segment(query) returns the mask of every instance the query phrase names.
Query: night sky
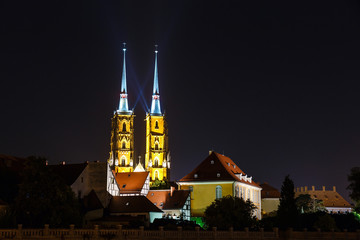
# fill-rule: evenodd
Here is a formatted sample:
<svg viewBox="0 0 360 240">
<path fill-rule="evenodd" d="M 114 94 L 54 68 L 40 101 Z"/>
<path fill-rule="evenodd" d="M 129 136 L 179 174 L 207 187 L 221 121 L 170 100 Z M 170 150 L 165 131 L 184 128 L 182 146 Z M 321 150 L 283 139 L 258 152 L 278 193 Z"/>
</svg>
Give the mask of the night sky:
<svg viewBox="0 0 360 240">
<path fill-rule="evenodd" d="M 106 161 L 109 155 L 111 117 L 118 106 L 122 68 L 122 43 L 127 42 L 127 79 L 130 109 L 135 106 L 135 156 L 144 155 L 145 113 L 151 102 L 154 61 L 154 45 L 159 44 L 159 81 L 162 107 L 166 112 L 169 128 L 169 140 L 172 159 L 171 180 L 179 180 L 205 159 L 211 149 L 228 156 L 234 160 L 240 168 L 257 181 L 266 182 L 280 189 L 284 177 L 289 173 L 296 186 L 337 187 L 338 191 L 348 199 L 346 188 L 350 167 L 359 166 L 360 148 L 360 72 L 360 3 L 355 1 L 228 1 L 146 1 L 146 4 L 136 1 L 42 1 L 2 1 L 0 8 L 1 31 L 0 60 L 0 153 L 22 157 L 34 155 L 47 157 L 52 165 L 61 162 L 76 163 L 87 161 Z"/>
</svg>

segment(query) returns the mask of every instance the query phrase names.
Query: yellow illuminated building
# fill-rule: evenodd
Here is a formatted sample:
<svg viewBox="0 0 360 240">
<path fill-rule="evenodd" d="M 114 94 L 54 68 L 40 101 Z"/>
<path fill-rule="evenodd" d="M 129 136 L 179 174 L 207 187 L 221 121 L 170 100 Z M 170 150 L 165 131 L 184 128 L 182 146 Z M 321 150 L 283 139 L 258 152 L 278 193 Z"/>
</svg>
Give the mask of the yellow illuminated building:
<svg viewBox="0 0 360 240">
<path fill-rule="evenodd" d="M 157 55 L 158 51 L 156 49 L 155 54 L 155 61 L 154 82 L 152 99 L 150 113 L 148 113 L 145 120 L 146 122 L 146 140 L 145 163 L 145 169 L 150 172 L 150 181 L 153 182 L 158 179 L 162 181 L 169 179 L 170 160 L 168 156 L 168 140 L 167 125 L 166 120 L 164 114 L 162 114 L 160 104 L 160 98 L 158 81 L 157 60 Z"/>
<path fill-rule="evenodd" d="M 178 183 L 180 189 L 191 191 L 191 207 L 192 217 L 203 217 L 205 210 L 215 199 L 219 199 L 228 195 L 235 197 L 239 197 L 245 200 L 250 200 L 256 207 L 254 214 L 258 219 L 261 219 L 261 187 L 252 180 L 252 177 L 247 176 L 230 158 L 215 152 L 211 152 L 209 156 L 202 162 L 191 172 L 180 180 Z"/>
</svg>

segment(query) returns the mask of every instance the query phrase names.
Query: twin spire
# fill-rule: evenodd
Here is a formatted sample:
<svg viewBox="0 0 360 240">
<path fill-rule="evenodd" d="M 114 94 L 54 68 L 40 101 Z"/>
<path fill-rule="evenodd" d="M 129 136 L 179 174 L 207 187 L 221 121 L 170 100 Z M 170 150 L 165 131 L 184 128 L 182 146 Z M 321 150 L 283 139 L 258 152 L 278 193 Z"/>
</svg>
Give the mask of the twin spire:
<svg viewBox="0 0 360 240">
<path fill-rule="evenodd" d="M 152 100 L 151 104 L 150 115 L 154 115 L 157 116 L 161 115 L 160 98 L 158 80 L 157 56 L 158 52 L 156 44 L 155 46 L 155 61 L 154 78 L 153 91 Z M 133 111 L 129 111 L 128 104 L 126 80 L 126 59 L 125 61 L 126 49 L 125 44 L 124 42 L 123 55 L 123 69 L 121 85 L 120 100 L 118 112 L 131 114 L 132 112 Z"/>
</svg>

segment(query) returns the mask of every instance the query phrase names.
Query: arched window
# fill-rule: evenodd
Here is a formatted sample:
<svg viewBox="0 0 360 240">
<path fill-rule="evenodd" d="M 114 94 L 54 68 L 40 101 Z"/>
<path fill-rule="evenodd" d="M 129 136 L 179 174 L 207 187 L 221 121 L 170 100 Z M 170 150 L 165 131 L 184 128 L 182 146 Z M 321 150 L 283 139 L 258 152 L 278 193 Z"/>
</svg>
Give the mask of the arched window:
<svg viewBox="0 0 360 240">
<path fill-rule="evenodd" d="M 155 129 L 159 129 L 159 125 L 157 120 L 155 123 Z"/>
<path fill-rule="evenodd" d="M 122 149 L 125 149 L 126 147 L 126 142 L 124 140 L 122 143 Z"/>
<path fill-rule="evenodd" d="M 235 197 L 240 197 L 239 192 L 239 186 L 236 186 L 235 189 Z"/>
<path fill-rule="evenodd" d="M 247 199 L 251 200 L 250 199 L 250 196 L 251 198 L 250 193 L 250 189 L 248 189 L 247 194 Z"/>
<path fill-rule="evenodd" d="M 158 180 L 159 178 L 159 173 L 156 169 L 155 174 L 155 180 Z"/>
<path fill-rule="evenodd" d="M 155 144 L 155 150 L 159 150 L 159 143 L 157 141 Z"/>
<path fill-rule="evenodd" d="M 121 162 L 121 166 L 125 166 L 126 161 L 125 157 L 122 157 Z"/>
<path fill-rule="evenodd" d="M 123 127 L 122 131 L 125 132 L 126 132 L 126 123 L 124 121 L 123 126 Z"/>
<path fill-rule="evenodd" d="M 156 158 L 154 162 L 154 167 L 158 167 L 159 162 L 160 161 Z"/>
<path fill-rule="evenodd" d="M 222 198 L 222 187 L 218 185 L 217 187 L 216 185 L 216 199 L 218 199 Z"/>
</svg>

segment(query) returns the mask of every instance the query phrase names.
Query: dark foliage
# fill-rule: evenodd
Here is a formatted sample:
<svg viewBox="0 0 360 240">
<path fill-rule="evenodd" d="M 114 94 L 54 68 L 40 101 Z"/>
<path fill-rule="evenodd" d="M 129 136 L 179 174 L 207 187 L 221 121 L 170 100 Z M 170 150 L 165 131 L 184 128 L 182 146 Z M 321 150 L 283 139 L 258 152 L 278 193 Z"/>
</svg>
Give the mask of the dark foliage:
<svg viewBox="0 0 360 240">
<path fill-rule="evenodd" d="M 320 211 L 326 211 L 322 201 L 317 199 L 311 198 L 312 197 L 308 194 L 300 194 L 295 200 L 296 205 L 299 213 L 308 213 Z"/>
<path fill-rule="evenodd" d="M 170 184 L 165 178 L 163 181 L 156 179 L 158 180 L 156 180 L 151 184 L 150 189 L 151 190 L 167 189 L 170 189 Z"/>
<path fill-rule="evenodd" d="M 290 178 L 288 174 L 284 180 L 281 189 L 280 202 L 277 213 L 278 219 L 278 225 L 280 229 L 286 229 L 289 227 L 295 227 L 297 221 L 298 213 L 295 201 L 294 183 L 293 182 Z"/>
<path fill-rule="evenodd" d="M 347 189 L 351 191 L 350 196 L 356 203 L 356 211 L 359 212 L 360 212 L 360 167 L 353 167 L 351 170 L 350 176 L 349 174 L 348 176 L 348 180 L 350 183 Z"/>
<path fill-rule="evenodd" d="M 159 226 L 163 226 L 164 228 L 164 230 L 176 230 L 180 225 L 183 229 L 184 230 L 194 230 L 196 226 L 197 227 L 201 227 L 194 222 L 194 221 L 181 220 L 173 219 L 163 218 L 161 219 L 155 219 L 153 223 L 151 224 L 150 228 L 155 230 L 159 229 Z"/>
<path fill-rule="evenodd" d="M 220 199 L 216 199 L 211 205 L 206 208 L 204 218 L 205 222 L 208 227 L 216 227 L 220 230 L 228 230 L 231 226 L 236 230 L 241 230 L 245 227 L 254 227 L 256 223 L 256 218 L 252 215 L 256 207 L 252 204 L 249 200 L 245 201 L 243 199 L 235 197 L 229 195 Z"/>
<path fill-rule="evenodd" d="M 18 185 L 20 182 L 20 178 L 17 173 L 16 173 L 5 167 L 1 167 L 3 168 L 0 168 L 0 199 L 10 204 L 11 204 L 15 201 L 14 200 L 18 193 Z"/>
<path fill-rule="evenodd" d="M 53 227 L 67 227 L 71 224 L 81 225 L 81 219 L 78 200 L 76 198 L 70 187 L 65 184 L 56 174 L 51 173 L 45 164 L 45 159 L 42 158 L 30 157 L 29 160 L 24 169 L 22 177 L 22 182 L 19 188 L 19 193 L 16 199 L 14 208 L 16 213 L 16 217 L 17 223 L 22 223 L 26 227 L 42 227 L 46 224 L 49 224 Z"/>
</svg>

